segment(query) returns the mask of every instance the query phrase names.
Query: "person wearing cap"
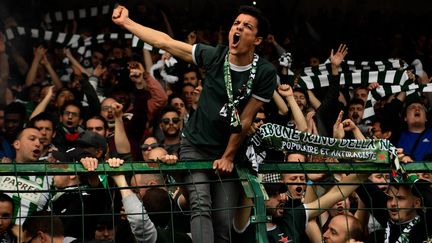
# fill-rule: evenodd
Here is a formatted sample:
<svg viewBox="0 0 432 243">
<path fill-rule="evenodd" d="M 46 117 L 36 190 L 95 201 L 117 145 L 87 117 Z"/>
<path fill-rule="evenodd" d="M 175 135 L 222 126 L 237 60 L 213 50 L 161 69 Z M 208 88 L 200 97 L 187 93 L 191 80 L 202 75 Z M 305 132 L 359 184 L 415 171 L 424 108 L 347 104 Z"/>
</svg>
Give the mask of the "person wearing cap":
<svg viewBox="0 0 432 243">
<path fill-rule="evenodd" d="M 431 206 L 432 189 L 430 182 L 419 179 L 414 175 L 407 176 L 405 175 L 398 175 L 391 178 L 391 182 L 386 192 L 381 191 L 374 183 L 366 183 L 356 191 L 362 201 L 379 223 L 384 226 L 384 229 L 375 231 L 370 235 L 368 242 L 422 242 L 432 239 L 432 217 L 431 212 L 427 208 Z"/>
<path fill-rule="evenodd" d="M 422 101 L 418 98 L 407 99 L 404 120 L 407 125 L 407 130 L 402 131 L 398 142 L 397 147 L 404 149 L 404 153 L 413 161 L 422 161 L 426 155 L 432 153 L 432 128 L 427 125 L 427 110 L 425 106 Z"/>
<path fill-rule="evenodd" d="M 83 240 L 88 240 L 92 239 L 96 226 L 97 215 L 104 213 L 104 209 L 109 205 L 105 202 L 101 202 L 101 199 L 104 198 L 103 192 L 99 190 L 89 189 L 88 176 L 86 175 L 75 175 L 54 175 L 53 180 L 53 185 L 56 189 L 51 200 L 52 210 L 53 214 L 60 217 L 64 227 L 64 235 Z M 79 149 L 76 149 L 70 152 L 66 152 L 62 161 L 74 161 L 81 156 L 77 153 Z M 61 159 L 57 153 L 54 153 L 57 158 Z M 82 225 L 84 227 L 75 227 L 78 225 Z"/>
</svg>

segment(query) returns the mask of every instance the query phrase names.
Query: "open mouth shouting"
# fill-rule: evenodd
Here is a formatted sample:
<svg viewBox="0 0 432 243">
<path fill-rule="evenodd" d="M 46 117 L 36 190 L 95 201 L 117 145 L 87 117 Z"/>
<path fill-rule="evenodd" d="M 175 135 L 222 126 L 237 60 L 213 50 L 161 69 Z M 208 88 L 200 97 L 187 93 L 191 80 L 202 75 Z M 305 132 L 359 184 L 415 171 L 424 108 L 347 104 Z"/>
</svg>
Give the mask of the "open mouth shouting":
<svg viewBox="0 0 432 243">
<path fill-rule="evenodd" d="M 41 154 L 41 150 L 39 149 L 34 149 L 32 152 L 32 156 L 35 158 L 39 158 L 40 154 Z"/>
<path fill-rule="evenodd" d="M 235 33 L 233 36 L 233 40 L 232 45 L 233 47 L 237 47 L 240 41 L 240 33 Z"/>
</svg>

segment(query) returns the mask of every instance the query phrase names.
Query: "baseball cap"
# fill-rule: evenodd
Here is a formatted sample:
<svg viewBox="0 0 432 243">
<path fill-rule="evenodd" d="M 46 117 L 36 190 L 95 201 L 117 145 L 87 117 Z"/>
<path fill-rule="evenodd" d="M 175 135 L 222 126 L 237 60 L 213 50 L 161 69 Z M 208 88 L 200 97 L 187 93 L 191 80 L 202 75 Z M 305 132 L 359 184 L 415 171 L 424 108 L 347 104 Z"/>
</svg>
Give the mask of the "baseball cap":
<svg viewBox="0 0 432 243">
<path fill-rule="evenodd" d="M 100 148 L 104 151 L 102 152 L 105 153 L 107 149 L 107 143 L 106 138 L 94 132 L 90 131 L 85 131 L 81 133 L 80 133 L 78 137 L 75 142 L 76 147 L 86 148 L 91 147 L 96 148 Z"/>
<path fill-rule="evenodd" d="M 284 193 L 288 191 L 288 187 L 282 182 L 280 174 L 271 173 L 269 174 L 264 174 L 262 178 L 262 184 L 264 187 L 269 197 L 283 193 Z"/>
<path fill-rule="evenodd" d="M 93 157 L 95 156 L 91 153 L 82 149 L 78 148 L 73 148 L 66 151 L 67 152 L 55 151 L 52 154 L 52 155 L 57 161 L 64 162 L 79 162 L 81 158 L 89 157 Z"/>
</svg>

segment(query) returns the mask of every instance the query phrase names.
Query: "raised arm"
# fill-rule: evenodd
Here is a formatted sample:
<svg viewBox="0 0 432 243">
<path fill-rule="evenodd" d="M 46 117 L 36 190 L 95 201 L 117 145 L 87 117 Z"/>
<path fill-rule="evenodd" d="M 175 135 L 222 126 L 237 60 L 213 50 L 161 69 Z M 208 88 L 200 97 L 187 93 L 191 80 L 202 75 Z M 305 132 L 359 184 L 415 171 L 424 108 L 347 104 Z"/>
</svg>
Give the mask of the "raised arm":
<svg viewBox="0 0 432 243">
<path fill-rule="evenodd" d="M 52 80 L 53 84 L 58 90 L 62 88 L 62 83 L 57 74 L 53 68 L 46 55 L 46 52 L 42 57 L 41 61 L 40 62 L 44 67 L 50 76 Z"/>
<path fill-rule="evenodd" d="M 29 118 L 29 120 L 36 116 L 37 115 L 45 111 L 50 102 L 53 97 L 55 85 L 49 87 L 46 95 L 39 103 L 35 108 L 31 114 Z"/>
<path fill-rule="evenodd" d="M 343 122 L 342 119 L 344 111 L 340 111 L 339 115 L 333 127 L 333 136 L 334 138 L 343 139 L 345 136 L 345 131 L 349 131 L 353 132 L 354 138 L 360 140 L 365 139 L 364 135 L 362 133 L 352 120 L 346 118 Z"/>
<path fill-rule="evenodd" d="M 115 122 L 114 136 L 114 140 L 117 151 L 120 154 L 124 154 L 129 153 L 131 152 L 131 148 L 125 129 L 122 117 L 123 113 L 122 109 L 124 109 L 122 105 L 116 102 L 112 104 L 112 105 Z"/>
<path fill-rule="evenodd" d="M 69 48 L 64 48 L 64 53 L 65 55 L 69 60 L 71 64 L 72 65 L 79 69 L 81 72 L 82 73 L 86 74 L 89 78 L 91 75 L 76 59 L 72 54 Z"/>
<path fill-rule="evenodd" d="M 33 83 L 36 77 L 37 70 L 40 62 L 41 62 L 42 58 L 45 54 L 46 53 L 46 49 L 44 47 L 40 46 L 34 49 L 34 55 L 32 63 L 30 68 L 27 74 L 24 86 L 27 87 L 31 86 Z"/>
<path fill-rule="evenodd" d="M 129 14 L 128 9 L 123 6 L 119 6 L 114 9 L 112 17 L 113 22 L 118 25 L 126 29 L 138 37 L 145 42 L 153 46 L 167 51 L 173 55 L 177 57 L 182 59 L 187 62 L 192 62 L 192 45 L 179 41 L 175 40 L 165 33 L 146 27 L 135 22 L 129 18 Z"/>
<path fill-rule="evenodd" d="M 297 126 L 296 129 L 302 131 L 306 131 L 307 129 L 307 123 L 305 118 L 301 110 L 295 100 L 293 96 L 293 92 L 291 87 L 287 84 L 281 84 L 283 85 L 279 85 L 278 90 L 279 94 L 287 100 L 288 104 L 291 109 L 293 116 L 294 121 L 295 121 Z"/>
<path fill-rule="evenodd" d="M 308 218 L 311 219 L 316 217 L 326 210 L 331 207 L 336 203 L 344 199 L 348 196 L 364 181 L 368 178 L 368 174 L 350 174 L 342 179 L 340 182 L 340 185 L 336 185 L 332 187 L 329 191 L 318 199 L 310 203 L 305 204 L 305 208 L 307 209 Z"/>
<path fill-rule="evenodd" d="M 278 113 L 281 115 L 287 115 L 289 110 L 287 105 L 284 100 L 279 93 L 275 90 L 273 94 L 273 100 L 278 108 Z"/>
</svg>

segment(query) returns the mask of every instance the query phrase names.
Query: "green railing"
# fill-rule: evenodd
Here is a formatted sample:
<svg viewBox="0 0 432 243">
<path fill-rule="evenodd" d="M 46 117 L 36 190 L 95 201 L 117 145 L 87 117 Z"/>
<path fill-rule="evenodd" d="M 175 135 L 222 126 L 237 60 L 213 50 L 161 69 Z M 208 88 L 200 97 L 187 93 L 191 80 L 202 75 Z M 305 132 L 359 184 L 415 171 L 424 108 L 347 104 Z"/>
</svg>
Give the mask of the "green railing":
<svg viewBox="0 0 432 243">
<path fill-rule="evenodd" d="M 282 162 L 274 163 L 268 162 L 259 166 L 259 173 L 327 173 L 331 174 L 336 173 L 387 173 L 392 172 L 389 164 L 361 162 L 347 163 L 303 162 Z M 180 161 L 173 165 L 169 165 L 161 163 L 126 162 L 121 166 L 117 168 L 111 168 L 107 163 L 100 163 L 94 173 L 99 174 L 138 173 L 158 173 L 189 172 L 199 170 L 212 170 L 213 161 Z M 265 200 L 269 199 L 262 185 L 255 174 L 246 168 L 236 167 L 238 175 L 246 196 L 254 200 L 253 214 L 251 216 L 251 222 L 256 224 L 256 241 L 262 243 L 267 243 L 266 228 L 266 223 L 268 220 L 266 213 Z M 79 163 L 11 163 L 9 164 L 0 164 L 0 175 L 57 175 L 90 173 Z M 422 161 L 420 162 L 410 163 L 401 165 L 407 173 L 424 172 L 432 172 L 432 162 L 428 161 Z"/>
</svg>

